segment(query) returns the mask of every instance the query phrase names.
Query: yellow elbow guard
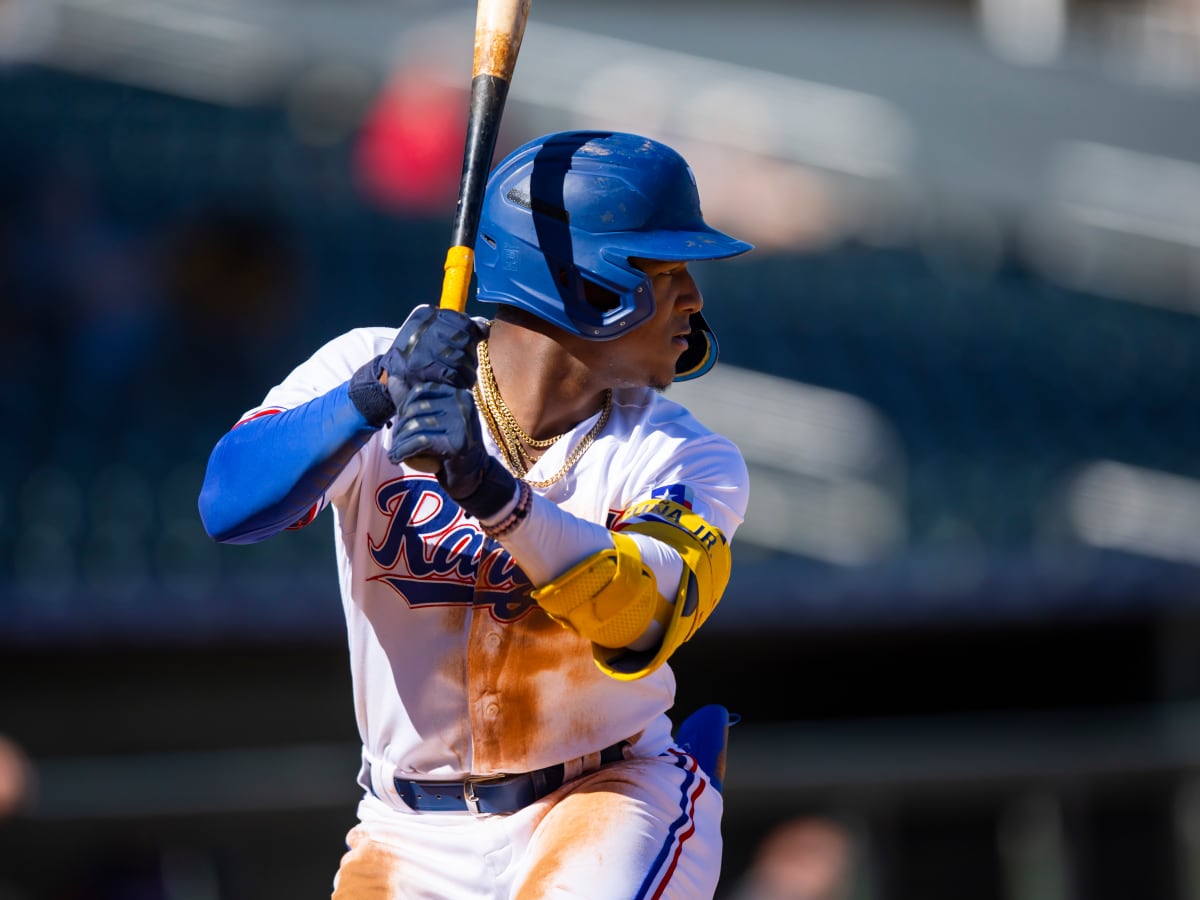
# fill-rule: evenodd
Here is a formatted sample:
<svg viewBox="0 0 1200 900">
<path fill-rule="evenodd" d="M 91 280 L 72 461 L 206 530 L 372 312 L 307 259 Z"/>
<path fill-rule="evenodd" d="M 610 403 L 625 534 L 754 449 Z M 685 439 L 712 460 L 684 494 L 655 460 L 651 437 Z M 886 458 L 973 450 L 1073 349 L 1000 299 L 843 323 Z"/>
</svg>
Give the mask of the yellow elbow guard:
<svg viewBox="0 0 1200 900">
<path fill-rule="evenodd" d="M 665 632 L 657 649 L 646 651 L 593 649 L 597 664 L 607 675 L 622 680 L 636 680 L 656 670 L 685 642 L 691 638 L 715 608 L 728 584 L 731 571 L 731 556 L 727 540 L 721 531 L 683 505 L 667 500 L 650 500 L 635 505 L 626 511 L 613 527 L 622 531 L 646 534 L 669 545 L 679 553 L 683 561 L 683 572 L 668 618 L 663 618 Z"/>
<path fill-rule="evenodd" d="M 613 533 L 614 548 L 594 554 L 558 577 L 532 592 L 533 599 L 552 617 L 602 648 L 612 649 L 624 647 L 642 635 L 660 610 L 665 622 L 667 602 L 659 594 L 654 575 L 643 563 L 636 542 L 627 536 Z"/>
</svg>

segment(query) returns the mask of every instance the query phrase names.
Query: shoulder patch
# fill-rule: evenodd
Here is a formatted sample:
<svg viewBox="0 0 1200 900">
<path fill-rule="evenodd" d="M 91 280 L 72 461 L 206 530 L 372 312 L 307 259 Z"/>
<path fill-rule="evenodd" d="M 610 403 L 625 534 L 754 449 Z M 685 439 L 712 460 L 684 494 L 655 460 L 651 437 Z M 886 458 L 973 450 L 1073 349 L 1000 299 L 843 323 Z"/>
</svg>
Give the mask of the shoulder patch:
<svg viewBox="0 0 1200 900">
<path fill-rule="evenodd" d="M 689 510 L 693 509 L 693 490 L 685 484 L 673 484 L 666 486 L 655 488 L 650 495 L 652 499 L 665 499 L 681 505 Z"/>
</svg>

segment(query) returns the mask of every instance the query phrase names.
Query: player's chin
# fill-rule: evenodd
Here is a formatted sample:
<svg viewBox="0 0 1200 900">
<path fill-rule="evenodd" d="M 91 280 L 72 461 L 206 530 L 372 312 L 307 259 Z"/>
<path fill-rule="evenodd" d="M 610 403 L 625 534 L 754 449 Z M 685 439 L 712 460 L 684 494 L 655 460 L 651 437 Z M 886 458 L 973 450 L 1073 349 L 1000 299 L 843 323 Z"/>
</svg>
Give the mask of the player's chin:
<svg viewBox="0 0 1200 900">
<path fill-rule="evenodd" d="M 662 378 L 657 376 L 649 381 L 648 386 L 661 393 L 666 391 L 674 381 L 674 372 L 670 377 Z"/>
<path fill-rule="evenodd" d="M 653 371 L 648 379 L 649 386 L 658 391 L 664 391 L 673 383 L 676 373 L 677 359 L 682 354 L 672 354 L 667 362 Z"/>
</svg>

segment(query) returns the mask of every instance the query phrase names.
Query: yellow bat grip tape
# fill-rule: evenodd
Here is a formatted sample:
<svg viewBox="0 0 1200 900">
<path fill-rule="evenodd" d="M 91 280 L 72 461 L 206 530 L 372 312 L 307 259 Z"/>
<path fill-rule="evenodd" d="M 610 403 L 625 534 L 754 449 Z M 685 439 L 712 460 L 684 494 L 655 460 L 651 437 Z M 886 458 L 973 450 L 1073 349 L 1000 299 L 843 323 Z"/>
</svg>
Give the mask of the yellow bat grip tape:
<svg viewBox="0 0 1200 900">
<path fill-rule="evenodd" d="M 440 307 L 465 312 L 469 285 L 473 267 L 473 249 L 465 246 L 452 246 L 448 250 L 444 267 L 445 272 L 440 303 Z"/>
</svg>

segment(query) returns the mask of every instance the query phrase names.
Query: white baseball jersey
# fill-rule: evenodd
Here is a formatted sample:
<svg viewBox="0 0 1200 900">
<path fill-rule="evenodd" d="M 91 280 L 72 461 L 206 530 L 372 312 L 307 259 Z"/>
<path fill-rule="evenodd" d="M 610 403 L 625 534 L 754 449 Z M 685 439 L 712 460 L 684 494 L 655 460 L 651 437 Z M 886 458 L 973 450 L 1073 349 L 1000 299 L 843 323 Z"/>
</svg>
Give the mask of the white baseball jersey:
<svg viewBox="0 0 1200 900">
<path fill-rule="evenodd" d="M 530 597 L 531 584 L 506 551 L 444 494 L 434 477 L 393 463 L 387 457 L 389 430 L 386 426 L 348 462 L 313 512 L 333 506 L 337 563 L 348 636 L 357 722 L 363 743 L 362 785 L 384 803 L 404 810 L 389 785 L 393 777 L 455 780 L 467 776 L 525 772 L 585 756 L 624 739 L 634 740 L 636 756 L 656 756 L 672 745 L 667 712 L 674 704 L 675 682 L 669 663 L 635 681 L 608 678 L 595 664 L 590 643 L 546 615 Z M 683 503 L 730 538 L 740 523 L 748 500 L 748 479 L 743 459 L 733 442 L 708 430 L 681 406 L 653 389 L 616 389 L 609 423 L 564 478 L 537 491 L 570 513 L 596 523 L 611 524 L 625 508 L 656 493 Z M 362 364 L 391 347 L 397 328 L 357 328 L 329 342 L 287 376 L 243 419 L 300 405 L 344 383 Z M 533 482 L 558 472 L 569 452 L 596 421 L 586 420 L 550 447 L 527 476 Z M 504 459 L 484 426 L 484 439 L 492 455 Z"/>
<path fill-rule="evenodd" d="M 613 680 L 596 668 L 589 644 L 540 612 L 528 595 L 531 586 L 497 542 L 486 539 L 476 523 L 446 498 L 433 477 L 393 464 L 387 457 L 387 427 L 350 460 L 321 501 L 334 507 L 336 557 L 347 624 L 358 723 L 368 759 L 393 765 L 397 773 L 442 777 L 528 771 L 573 758 L 645 731 L 663 737 L 670 727 L 663 715 L 673 702 L 675 683 L 668 665 L 633 683 Z M 539 492 L 572 514 L 608 525 L 630 504 L 675 486 L 686 492 L 693 511 L 731 538 L 745 513 L 748 480 L 744 462 L 733 442 L 708 430 L 678 404 L 650 388 L 615 390 L 611 417 L 603 432 L 565 477 Z M 300 405 L 346 381 L 363 363 L 391 347 L 397 328 L 359 328 L 332 340 L 296 369 L 243 418 Z M 594 420 L 588 419 L 550 448 L 527 475 L 533 481 L 553 475 Z M 484 428 L 490 453 L 503 457 Z"/>
</svg>

